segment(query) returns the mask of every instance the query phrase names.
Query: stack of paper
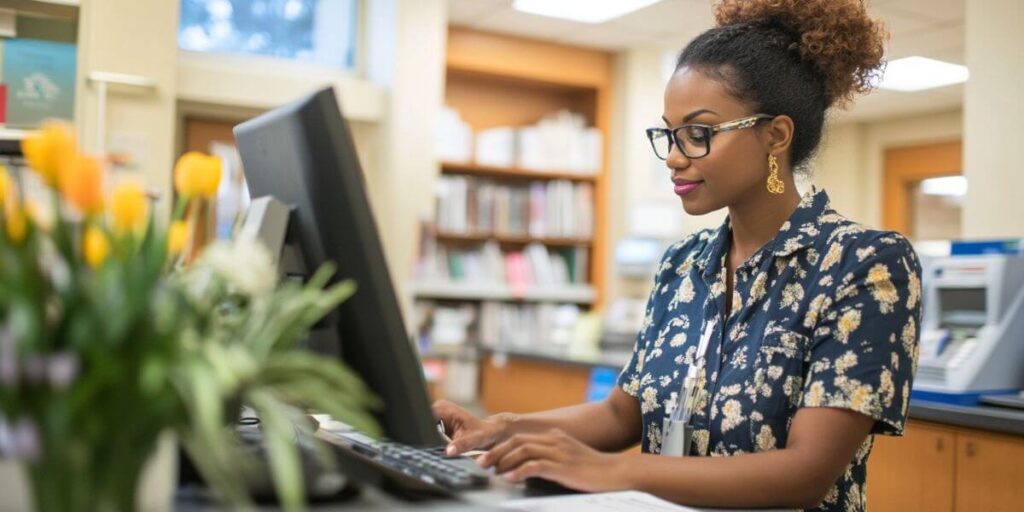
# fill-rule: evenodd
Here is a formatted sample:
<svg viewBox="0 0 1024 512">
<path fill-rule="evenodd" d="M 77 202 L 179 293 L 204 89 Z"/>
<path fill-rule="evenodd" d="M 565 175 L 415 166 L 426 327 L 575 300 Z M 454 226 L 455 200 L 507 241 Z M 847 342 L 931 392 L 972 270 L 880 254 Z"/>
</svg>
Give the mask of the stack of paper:
<svg viewBox="0 0 1024 512">
<path fill-rule="evenodd" d="M 515 164 L 516 154 L 516 131 L 510 127 L 499 127 L 482 131 L 476 135 L 476 163 L 483 165 L 510 167 Z"/>
<path fill-rule="evenodd" d="M 472 161 L 473 136 L 471 127 L 464 121 L 455 109 L 445 106 L 440 115 L 435 141 L 438 157 L 444 161 L 463 163 Z"/>
<path fill-rule="evenodd" d="M 637 491 L 623 491 L 619 492 L 586 494 L 577 494 L 525 499 L 510 501 L 501 504 L 502 508 L 527 512 L 560 512 L 570 510 L 585 510 L 591 512 L 701 512 L 697 509 L 674 504 L 656 497 L 650 494 Z"/>
<path fill-rule="evenodd" d="M 603 138 L 599 129 L 585 127 L 585 116 L 565 110 L 560 110 L 544 118 L 535 125 L 518 129 L 517 134 L 517 165 L 523 169 L 544 170 L 558 170 L 576 172 L 583 174 L 596 174 L 602 166 Z"/>
</svg>

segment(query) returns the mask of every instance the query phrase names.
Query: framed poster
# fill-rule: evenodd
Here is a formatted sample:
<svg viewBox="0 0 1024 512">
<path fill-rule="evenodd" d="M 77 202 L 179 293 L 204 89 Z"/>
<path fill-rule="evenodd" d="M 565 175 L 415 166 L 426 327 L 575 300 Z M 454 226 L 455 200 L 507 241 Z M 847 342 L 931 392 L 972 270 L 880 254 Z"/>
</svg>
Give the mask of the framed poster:
<svg viewBox="0 0 1024 512">
<path fill-rule="evenodd" d="M 73 120 L 76 68 L 76 47 L 72 44 L 26 39 L 9 39 L 3 43 L 3 79 L 7 86 L 7 125 L 12 127 L 31 128 L 39 126 L 45 119 L 53 118 Z"/>
</svg>

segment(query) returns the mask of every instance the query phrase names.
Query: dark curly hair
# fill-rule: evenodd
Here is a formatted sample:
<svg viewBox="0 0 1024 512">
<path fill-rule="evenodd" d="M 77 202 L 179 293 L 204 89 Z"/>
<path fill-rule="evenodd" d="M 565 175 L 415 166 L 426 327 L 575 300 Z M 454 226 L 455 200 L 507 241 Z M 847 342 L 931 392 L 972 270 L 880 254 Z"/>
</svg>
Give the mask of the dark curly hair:
<svg viewBox="0 0 1024 512">
<path fill-rule="evenodd" d="M 720 81 L 735 98 L 750 105 L 754 111 L 774 115 L 787 115 L 793 119 L 795 127 L 791 147 L 793 168 L 801 170 L 820 144 L 826 112 L 833 105 L 844 109 L 856 94 L 871 91 L 875 77 L 883 70 L 884 47 L 889 34 L 881 22 L 870 18 L 862 0 L 723 0 L 715 6 L 716 26 L 691 41 L 678 57 L 676 68 L 689 67 Z"/>
</svg>

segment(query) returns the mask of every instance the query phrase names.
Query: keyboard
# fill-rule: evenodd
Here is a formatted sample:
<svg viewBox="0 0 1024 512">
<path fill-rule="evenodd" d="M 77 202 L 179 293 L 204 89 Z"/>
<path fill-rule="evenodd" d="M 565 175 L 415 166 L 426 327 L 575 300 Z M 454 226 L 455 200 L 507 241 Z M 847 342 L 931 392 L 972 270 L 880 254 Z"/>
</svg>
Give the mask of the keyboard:
<svg viewBox="0 0 1024 512">
<path fill-rule="evenodd" d="M 422 449 L 390 441 L 379 441 L 358 432 L 349 432 L 339 433 L 329 432 L 328 435 L 345 444 L 359 455 L 386 469 L 422 483 L 436 491 L 451 493 L 487 487 L 490 474 L 476 466 L 471 460 L 459 457 L 450 459 L 444 456 L 444 447 Z"/>
</svg>

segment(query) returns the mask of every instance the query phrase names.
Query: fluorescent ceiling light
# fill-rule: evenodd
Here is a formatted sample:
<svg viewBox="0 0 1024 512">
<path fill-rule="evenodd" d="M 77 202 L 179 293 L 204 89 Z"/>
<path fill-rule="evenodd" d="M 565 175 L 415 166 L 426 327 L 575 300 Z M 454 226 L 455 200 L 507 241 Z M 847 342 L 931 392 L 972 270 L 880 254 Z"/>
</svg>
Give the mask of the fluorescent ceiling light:
<svg viewBox="0 0 1024 512">
<path fill-rule="evenodd" d="M 921 192 L 928 195 L 951 196 L 964 196 L 967 192 L 968 184 L 967 179 L 963 176 L 949 176 L 926 179 L 921 182 Z"/>
<path fill-rule="evenodd" d="M 960 83 L 967 81 L 969 76 L 968 67 L 918 56 L 912 56 L 891 61 L 887 63 L 879 88 L 907 92 L 917 91 Z"/>
<path fill-rule="evenodd" d="M 656 3 L 661 0 L 514 0 L 513 8 L 520 11 L 543 16 L 560 18 L 587 23 L 601 23 Z"/>
</svg>

